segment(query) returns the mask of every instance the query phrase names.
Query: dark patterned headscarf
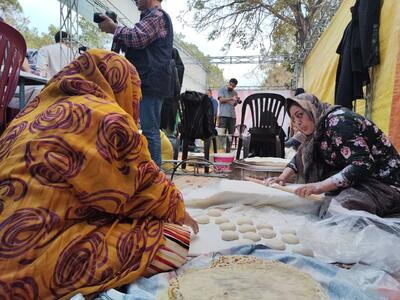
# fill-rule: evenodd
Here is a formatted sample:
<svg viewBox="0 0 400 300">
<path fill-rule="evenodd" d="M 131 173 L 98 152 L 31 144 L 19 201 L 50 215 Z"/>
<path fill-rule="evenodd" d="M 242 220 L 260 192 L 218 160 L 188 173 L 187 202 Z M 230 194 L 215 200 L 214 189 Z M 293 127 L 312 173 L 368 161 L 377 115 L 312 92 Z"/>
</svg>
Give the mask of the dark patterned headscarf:
<svg viewBox="0 0 400 300">
<path fill-rule="evenodd" d="M 337 106 L 333 106 L 329 104 L 321 102 L 316 96 L 308 93 L 304 93 L 294 97 L 287 98 L 287 109 L 288 113 L 292 105 L 299 105 L 313 121 L 315 125 L 315 129 L 314 133 L 308 136 L 299 149 L 296 158 L 296 162 L 298 170 L 298 175 L 307 183 L 320 181 L 322 177 L 323 169 L 320 164 L 321 162 L 316 153 L 316 141 L 318 141 L 323 133 L 322 127 L 325 119 L 328 114 L 337 108 Z"/>
</svg>

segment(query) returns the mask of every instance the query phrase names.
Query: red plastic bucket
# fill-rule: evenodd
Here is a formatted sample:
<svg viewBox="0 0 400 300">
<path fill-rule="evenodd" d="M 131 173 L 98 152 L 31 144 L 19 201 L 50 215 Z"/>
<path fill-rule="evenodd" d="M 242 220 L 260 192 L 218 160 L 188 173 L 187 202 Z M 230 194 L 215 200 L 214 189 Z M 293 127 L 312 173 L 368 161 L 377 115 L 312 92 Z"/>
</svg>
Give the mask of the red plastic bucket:
<svg viewBox="0 0 400 300">
<path fill-rule="evenodd" d="M 235 158 L 235 154 L 231 153 L 217 153 L 213 154 L 213 161 L 216 163 L 226 163 L 226 165 L 217 165 L 216 168 L 217 170 L 224 171 L 231 171 L 231 165 L 233 162 Z"/>
</svg>

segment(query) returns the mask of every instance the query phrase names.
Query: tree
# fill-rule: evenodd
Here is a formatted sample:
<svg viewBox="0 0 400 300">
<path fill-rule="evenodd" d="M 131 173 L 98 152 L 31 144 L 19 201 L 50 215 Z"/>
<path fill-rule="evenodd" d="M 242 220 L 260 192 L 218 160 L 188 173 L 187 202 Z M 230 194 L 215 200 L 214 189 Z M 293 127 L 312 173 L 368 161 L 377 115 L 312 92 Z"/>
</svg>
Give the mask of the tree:
<svg viewBox="0 0 400 300">
<path fill-rule="evenodd" d="M 278 43 L 282 37 L 285 40 L 290 40 L 296 44 L 303 45 L 309 32 L 311 25 L 320 14 L 322 0 L 211 0 L 188 0 L 188 11 L 194 13 L 194 26 L 199 32 L 210 28 L 209 39 L 216 39 L 222 35 L 226 35 L 229 43 L 237 42 L 244 48 L 248 48 L 254 46 L 264 45 L 265 38 L 272 38 L 273 46 L 281 47 L 282 45 Z"/>
<path fill-rule="evenodd" d="M 265 87 L 282 87 L 289 88 L 291 83 L 292 75 L 283 64 L 278 64 L 271 68 L 265 71 L 266 79 L 263 81 L 261 85 Z"/>
<path fill-rule="evenodd" d="M 219 87 L 223 85 L 226 81 L 223 76 L 223 70 L 216 66 L 211 64 L 208 57 L 204 55 L 204 53 L 200 51 L 196 45 L 189 43 L 184 41 L 184 35 L 180 34 L 176 34 L 175 38 L 178 44 L 186 51 L 196 59 L 204 66 L 208 73 L 207 80 L 207 85 L 210 87 Z"/>
<path fill-rule="evenodd" d="M 97 25 L 94 24 L 81 17 L 80 16 L 78 23 L 80 31 L 80 36 L 84 45 L 89 47 L 90 48 L 111 48 L 106 45 L 110 45 L 112 41 L 112 36 L 106 33 L 100 31 Z"/>
</svg>

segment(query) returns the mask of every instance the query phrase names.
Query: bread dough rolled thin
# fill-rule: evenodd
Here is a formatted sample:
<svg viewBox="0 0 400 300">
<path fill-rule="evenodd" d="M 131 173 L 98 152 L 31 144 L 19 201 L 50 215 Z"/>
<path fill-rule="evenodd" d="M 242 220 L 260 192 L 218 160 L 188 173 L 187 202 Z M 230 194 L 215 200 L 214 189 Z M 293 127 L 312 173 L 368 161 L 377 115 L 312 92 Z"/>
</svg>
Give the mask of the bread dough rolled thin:
<svg viewBox="0 0 400 300">
<path fill-rule="evenodd" d="M 247 224 L 242 224 L 244 225 L 240 225 L 238 229 L 240 233 L 252 232 L 256 232 L 256 228 L 254 226 Z"/>
</svg>

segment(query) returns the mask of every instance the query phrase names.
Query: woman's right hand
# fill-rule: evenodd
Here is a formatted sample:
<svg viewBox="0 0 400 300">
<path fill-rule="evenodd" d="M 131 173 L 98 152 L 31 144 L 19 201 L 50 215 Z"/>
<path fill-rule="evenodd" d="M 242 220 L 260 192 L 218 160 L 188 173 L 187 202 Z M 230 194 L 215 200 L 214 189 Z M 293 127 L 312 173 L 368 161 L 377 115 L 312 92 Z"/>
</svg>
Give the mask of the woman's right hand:
<svg viewBox="0 0 400 300">
<path fill-rule="evenodd" d="M 274 184 L 278 184 L 283 186 L 286 185 L 286 179 L 283 178 L 279 176 L 280 177 L 272 177 L 265 179 L 265 184 L 269 186 L 270 185 Z"/>
<path fill-rule="evenodd" d="M 199 232 L 199 227 L 197 222 L 191 217 L 187 211 L 185 211 L 185 215 L 184 224 L 192 228 L 192 229 L 195 235 L 196 234 Z"/>
</svg>

